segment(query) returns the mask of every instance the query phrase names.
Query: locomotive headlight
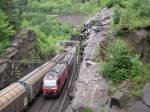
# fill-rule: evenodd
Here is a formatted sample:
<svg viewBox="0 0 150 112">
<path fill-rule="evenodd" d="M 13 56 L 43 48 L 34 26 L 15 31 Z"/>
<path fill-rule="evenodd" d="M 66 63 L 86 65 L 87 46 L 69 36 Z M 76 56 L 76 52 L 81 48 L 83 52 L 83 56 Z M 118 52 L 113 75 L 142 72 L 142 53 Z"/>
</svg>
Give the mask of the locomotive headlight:
<svg viewBox="0 0 150 112">
<path fill-rule="evenodd" d="M 57 91 L 57 87 L 52 87 L 51 90 Z"/>
<path fill-rule="evenodd" d="M 47 91 L 42 91 L 45 93 L 47 93 Z"/>
</svg>

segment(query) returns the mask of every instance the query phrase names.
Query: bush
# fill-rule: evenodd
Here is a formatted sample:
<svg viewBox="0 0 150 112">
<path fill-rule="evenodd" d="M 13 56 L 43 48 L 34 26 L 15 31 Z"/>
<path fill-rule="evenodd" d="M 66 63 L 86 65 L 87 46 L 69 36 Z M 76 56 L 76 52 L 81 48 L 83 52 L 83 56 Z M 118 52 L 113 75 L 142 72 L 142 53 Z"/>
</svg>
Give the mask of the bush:
<svg viewBox="0 0 150 112">
<path fill-rule="evenodd" d="M 115 40 L 113 42 L 109 43 L 107 49 L 106 47 L 107 58 L 105 62 L 104 62 L 102 66 L 101 73 L 106 77 L 114 81 L 119 81 L 127 79 L 129 77 L 132 65 L 131 59 L 130 59 L 128 47 L 127 44 L 122 40 L 119 39 Z"/>
</svg>

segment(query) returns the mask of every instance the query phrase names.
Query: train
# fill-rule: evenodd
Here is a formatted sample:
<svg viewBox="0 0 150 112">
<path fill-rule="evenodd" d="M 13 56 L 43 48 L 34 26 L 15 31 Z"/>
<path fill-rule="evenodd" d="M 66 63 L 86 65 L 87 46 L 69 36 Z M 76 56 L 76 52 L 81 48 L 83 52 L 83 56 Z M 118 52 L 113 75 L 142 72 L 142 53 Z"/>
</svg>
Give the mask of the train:
<svg viewBox="0 0 150 112">
<path fill-rule="evenodd" d="M 61 53 L 57 55 L 49 61 L 39 67 L 33 71 L 22 78 L 16 82 L 12 84 L 0 91 L 0 112 L 20 112 L 24 110 L 37 96 L 42 90 L 43 80 L 44 76 L 53 68 L 61 61 L 65 59 L 66 55 L 65 53 Z M 68 51 L 67 56 L 69 53 Z"/>
<path fill-rule="evenodd" d="M 74 65 L 76 61 L 75 62 L 76 56 L 76 47 L 75 47 L 73 48 L 72 48 L 64 58 L 65 59 L 61 59 L 63 60 L 59 62 L 61 63 L 59 63 L 51 70 L 44 76 L 43 81 L 42 92 L 45 97 L 57 97 L 55 98 L 59 97 L 60 94 L 63 88 L 65 83 L 71 72 L 71 71 L 73 68 L 72 66 Z"/>
</svg>

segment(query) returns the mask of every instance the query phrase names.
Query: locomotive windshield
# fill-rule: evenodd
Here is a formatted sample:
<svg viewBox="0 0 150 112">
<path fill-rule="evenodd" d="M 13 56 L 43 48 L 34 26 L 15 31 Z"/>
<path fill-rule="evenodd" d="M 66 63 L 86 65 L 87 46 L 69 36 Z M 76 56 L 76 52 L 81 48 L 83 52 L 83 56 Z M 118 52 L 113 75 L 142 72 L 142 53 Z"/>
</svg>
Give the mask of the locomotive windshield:
<svg viewBox="0 0 150 112">
<path fill-rule="evenodd" d="M 51 87 L 57 86 L 57 84 L 56 80 L 45 80 L 44 82 L 44 86 Z"/>
</svg>

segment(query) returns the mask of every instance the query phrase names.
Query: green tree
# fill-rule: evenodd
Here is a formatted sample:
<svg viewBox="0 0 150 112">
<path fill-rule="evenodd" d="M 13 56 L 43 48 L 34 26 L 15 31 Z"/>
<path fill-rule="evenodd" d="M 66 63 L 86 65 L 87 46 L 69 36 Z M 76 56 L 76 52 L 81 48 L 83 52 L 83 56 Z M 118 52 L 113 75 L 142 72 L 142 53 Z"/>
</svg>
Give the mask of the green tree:
<svg viewBox="0 0 150 112">
<path fill-rule="evenodd" d="M 0 40 L 6 39 L 10 37 L 15 34 L 15 32 L 12 28 L 12 27 L 9 23 L 7 19 L 7 17 L 2 11 L 1 9 L 0 12 Z"/>
<path fill-rule="evenodd" d="M 19 18 L 17 14 L 15 9 L 17 9 L 15 7 L 14 0 L 0 0 L 0 9 L 4 11 L 3 12 L 8 16 L 8 19 L 10 23 L 11 24 L 15 27 L 13 28 L 18 28 L 19 26 Z"/>
</svg>

